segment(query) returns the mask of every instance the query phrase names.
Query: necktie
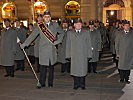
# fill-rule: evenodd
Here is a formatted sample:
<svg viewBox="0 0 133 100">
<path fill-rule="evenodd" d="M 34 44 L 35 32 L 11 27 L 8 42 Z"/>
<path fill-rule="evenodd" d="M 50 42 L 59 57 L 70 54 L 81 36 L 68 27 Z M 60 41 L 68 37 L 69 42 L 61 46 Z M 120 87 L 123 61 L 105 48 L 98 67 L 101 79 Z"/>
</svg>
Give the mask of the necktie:
<svg viewBox="0 0 133 100">
<path fill-rule="evenodd" d="M 77 31 L 77 33 L 80 33 L 80 31 Z"/>
<path fill-rule="evenodd" d="M 48 28 L 48 26 L 50 25 L 46 24 Z"/>
<path fill-rule="evenodd" d="M 5 33 L 7 30 L 8 29 L 5 29 Z"/>
<path fill-rule="evenodd" d="M 127 34 L 128 34 L 128 31 L 124 32 Z"/>
</svg>

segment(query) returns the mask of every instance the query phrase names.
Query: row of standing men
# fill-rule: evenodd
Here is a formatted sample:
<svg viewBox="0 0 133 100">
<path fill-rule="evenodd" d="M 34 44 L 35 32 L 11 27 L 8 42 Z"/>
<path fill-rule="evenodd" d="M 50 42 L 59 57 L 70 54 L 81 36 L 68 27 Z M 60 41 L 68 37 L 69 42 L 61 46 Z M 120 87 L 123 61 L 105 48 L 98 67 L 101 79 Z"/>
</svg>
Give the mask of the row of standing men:
<svg viewBox="0 0 133 100">
<path fill-rule="evenodd" d="M 37 19 L 38 23 L 43 21 L 44 19 L 44 22 L 50 31 L 56 36 L 57 40 L 52 45 L 49 41 L 44 35 L 37 25 L 30 29 L 32 30 L 31 36 L 30 34 L 26 40 L 26 37 L 21 35 L 25 35 L 24 29 L 21 29 L 22 33 L 16 29 L 14 29 L 10 28 L 10 22 L 9 20 L 5 20 L 6 29 L 2 30 L 1 35 L 1 47 L 0 52 L 1 62 L 0 64 L 6 68 L 6 73 L 7 71 L 6 77 L 9 76 L 13 77 L 14 75 L 14 67 L 13 69 L 14 61 L 14 54 L 16 57 L 21 55 L 23 59 L 18 59 L 19 62 L 17 62 L 18 66 L 18 69 L 21 68 L 24 70 L 24 56 L 22 51 L 21 48 L 24 49 L 25 47 L 29 47 L 29 45 L 33 44 L 34 39 L 36 41 L 35 44 L 37 49 L 35 50 L 38 50 L 36 56 L 38 62 L 39 59 L 39 65 L 38 69 L 40 72 L 40 78 L 39 78 L 41 85 L 42 86 L 37 88 L 39 88 L 46 87 L 47 68 L 49 73 L 48 80 L 48 87 L 53 87 L 54 71 L 54 67 L 57 61 L 61 63 L 62 67 L 62 71 L 63 73 L 67 67 L 67 69 L 68 73 L 70 70 L 70 74 L 73 76 L 74 82 L 74 89 L 77 90 L 78 88 L 85 89 L 85 78 L 87 74 L 87 72 L 91 72 L 91 69 L 93 69 L 93 72 L 96 73 L 96 69 L 97 63 L 99 59 L 99 54 L 102 50 L 102 46 L 106 41 L 106 34 L 103 26 L 102 28 L 101 26 L 100 30 L 95 27 L 94 26 L 94 21 L 90 21 L 89 24 L 89 29 L 85 28 L 87 27 L 82 27 L 82 20 L 80 19 L 76 19 L 74 20 L 74 24 L 72 29 L 68 29 L 68 23 L 65 19 L 62 24 L 63 31 L 60 26 L 56 23 L 51 22 L 51 15 L 49 11 L 45 11 L 43 15 L 38 15 Z M 17 39 L 16 37 L 20 37 L 20 41 L 24 44 L 20 45 L 16 43 Z M 57 48 L 55 47 L 58 47 L 58 57 L 57 54 Z M 18 53 L 17 55 L 18 50 L 22 53 Z M 71 67 L 69 67 L 70 65 L 70 61 L 71 63 Z"/>
<path fill-rule="evenodd" d="M 119 72 L 120 76 L 120 82 L 122 83 L 127 82 L 125 83 L 130 83 L 129 77 L 130 75 L 131 70 L 133 66 L 133 53 L 132 55 L 133 46 L 132 41 L 133 43 L 133 30 L 131 26 L 130 28 L 130 22 L 126 20 L 118 20 L 114 22 L 113 23 L 113 24 L 110 29 L 109 33 L 110 43 L 110 49 L 112 53 L 113 57 L 113 61 L 115 62 Z"/>
</svg>

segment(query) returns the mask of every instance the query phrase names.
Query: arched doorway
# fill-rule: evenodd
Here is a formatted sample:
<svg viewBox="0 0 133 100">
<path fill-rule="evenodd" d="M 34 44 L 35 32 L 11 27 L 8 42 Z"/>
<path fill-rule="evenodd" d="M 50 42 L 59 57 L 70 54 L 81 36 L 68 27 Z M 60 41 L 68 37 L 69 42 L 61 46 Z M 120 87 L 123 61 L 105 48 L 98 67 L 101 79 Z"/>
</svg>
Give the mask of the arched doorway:
<svg viewBox="0 0 133 100">
<path fill-rule="evenodd" d="M 111 17 L 115 20 L 116 19 L 120 19 L 121 20 L 126 19 L 132 22 L 132 10 L 130 6 L 131 4 L 130 0 L 106 0 L 105 4 L 104 2 L 103 15 L 103 22 L 106 26 L 107 22 L 108 24 L 110 20 L 112 21 Z M 131 24 L 132 26 L 132 23 Z"/>
<path fill-rule="evenodd" d="M 67 4 L 65 6 L 65 17 L 68 18 L 79 18 L 80 16 L 80 4 L 76 1 L 71 1 L 67 2 Z"/>
</svg>

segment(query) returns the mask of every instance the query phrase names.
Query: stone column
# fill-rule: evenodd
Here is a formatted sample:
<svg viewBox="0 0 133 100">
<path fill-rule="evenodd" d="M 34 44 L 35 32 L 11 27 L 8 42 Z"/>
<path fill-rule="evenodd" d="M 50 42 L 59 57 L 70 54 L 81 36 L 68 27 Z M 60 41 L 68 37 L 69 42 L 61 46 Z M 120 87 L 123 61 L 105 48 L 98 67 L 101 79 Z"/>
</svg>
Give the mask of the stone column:
<svg viewBox="0 0 133 100">
<path fill-rule="evenodd" d="M 98 19 L 98 0 L 91 0 L 91 18 L 94 19 Z"/>
<path fill-rule="evenodd" d="M 102 1 L 100 1 L 98 5 L 98 9 L 99 7 L 98 12 L 98 18 L 101 22 L 103 18 L 103 8 L 104 6 Z"/>
<path fill-rule="evenodd" d="M 89 0 L 81 0 L 81 18 L 84 22 L 88 22 L 88 21 L 91 17 L 91 1 Z"/>
<path fill-rule="evenodd" d="M 81 16 L 82 20 L 88 22 L 88 20 L 93 19 L 98 19 L 98 0 L 81 0 Z"/>
</svg>

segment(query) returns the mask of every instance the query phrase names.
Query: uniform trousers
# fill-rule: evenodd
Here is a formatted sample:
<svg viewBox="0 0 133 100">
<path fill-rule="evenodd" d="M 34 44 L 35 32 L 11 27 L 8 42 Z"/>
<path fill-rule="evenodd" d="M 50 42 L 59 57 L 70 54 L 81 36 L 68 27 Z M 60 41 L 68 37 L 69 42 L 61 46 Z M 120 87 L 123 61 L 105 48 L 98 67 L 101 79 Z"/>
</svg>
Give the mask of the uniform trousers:
<svg viewBox="0 0 133 100">
<path fill-rule="evenodd" d="M 80 77 L 76 76 L 73 76 L 74 82 L 74 88 L 80 88 L 78 87 L 82 88 L 85 88 L 85 76 Z"/>
<path fill-rule="evenodd" d="M 2 67 L 6 67 L 5 68 L 7 75 L 12 76 L 14 76 L 14 66 L 4 66 Z"/>
<path fill-rule="evenodd" d="M 61 63 L 61 73 L 65 73 L 64 72 L 70 73 L 70 62 L 66 62 L 68 63 Z"/>
<path fill-rule="evenodd" d="M 37 68 L 37 72 L 40 72 L 40 66 L 39 61 L 39 57 L 35 57 L 35 64 Z"/>
<path fill-rule="evenodd" d="M 20 70 L 18 69 L 24 70 L 25 66 L 24 68 L 24 60 L 16 60 L 17 66 L 16 70 Z"/>
<path fill-rule="evenodd" d="M 93 72 L 96 72 L 97 64 L 97 62 L 88 62 L 88 72 L 90 73 L 93 68 Z"/>
<path fill-rule="evenodd" d="M 119 69 L 120 73 L 120 80 L 122 80 L 125 81 L 123 80 L 128 81 L 129 80 L 130 72 L 130 70 L 123 70 Z"/>
<path fill-rule="evenodd" d="M 48 70 L 48 85 L 49 87 L 53 87 L 54 71 L 54 65 L 51 65 L 51 63 L 49 63 L 49 66 L 44 65 L 40 65 L 40 83 L 42 87 L 45 87 L 46 80 L 47 74 L 47 68 Z"/>
</svg>

